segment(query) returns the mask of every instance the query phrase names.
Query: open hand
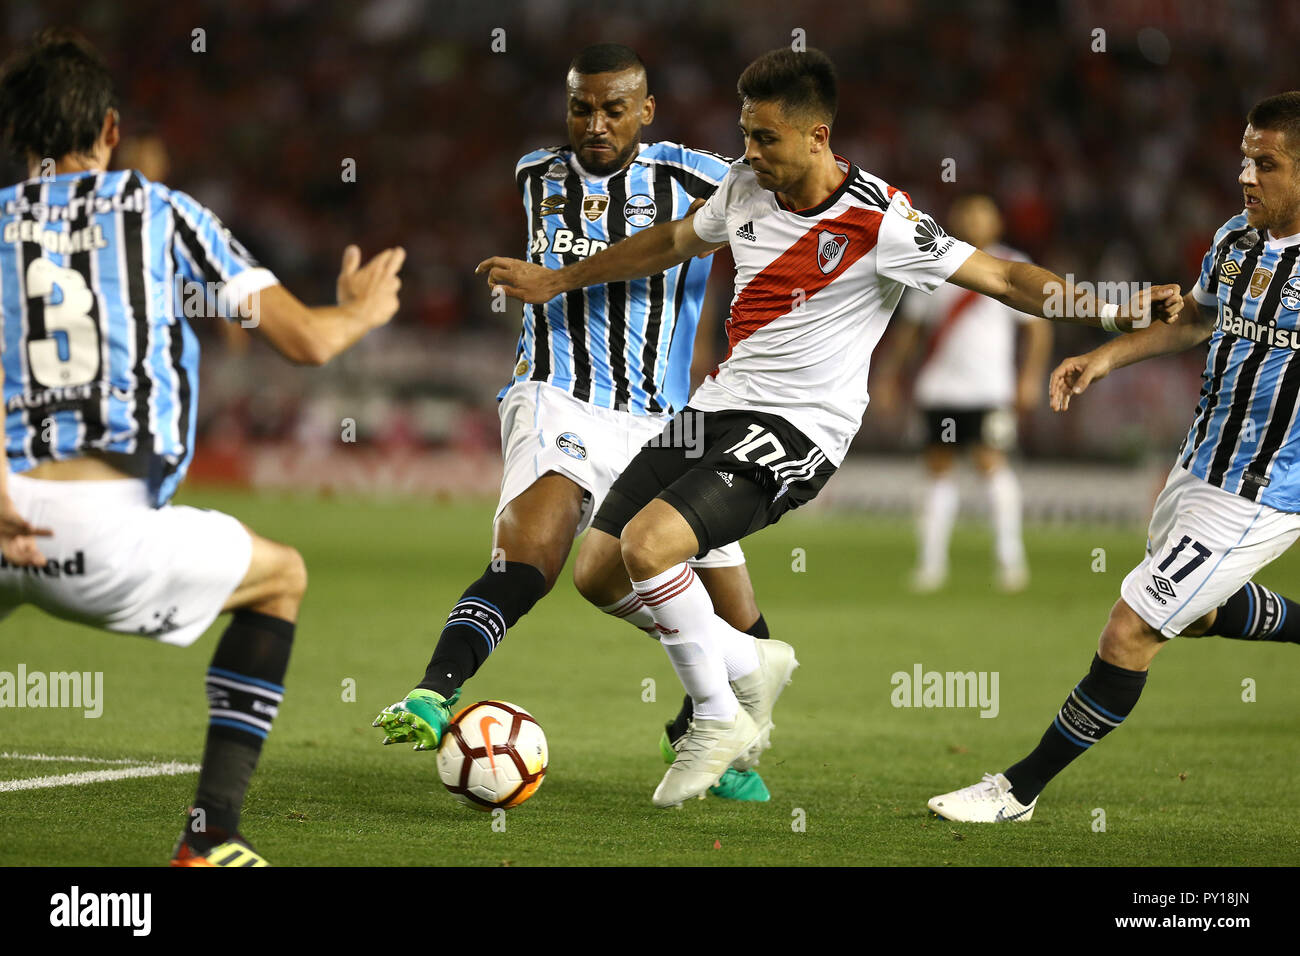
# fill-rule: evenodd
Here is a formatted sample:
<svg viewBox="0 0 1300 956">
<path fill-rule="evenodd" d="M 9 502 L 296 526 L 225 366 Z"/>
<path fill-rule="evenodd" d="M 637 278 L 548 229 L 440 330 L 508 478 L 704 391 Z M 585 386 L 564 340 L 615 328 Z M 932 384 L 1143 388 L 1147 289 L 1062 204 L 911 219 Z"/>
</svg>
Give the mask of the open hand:
<svg viewBox="0 0 1300 956">
<path fill-rule="evenodd" d="M 1110 371 L 1109 364 L 1094 351 L 1085 355 L 1066 358 L 1052 372 L 1049 383 L 1050 404 L 1053 410 L 1059 412 L 1068 410 L 1070 398 L 1083 393 L 1091 383 L 1105 377 Z"/>
<path fill-rule="evenodd" d="M 341 269 L 336 286 L 339 306 L 355 306 L 375 326 L 386 324 L 399 308 L 398 292 L 402 286 L 398 274 L 405 260 L 405 250 L 401 246 L 383 250 L 362 267 L 360 249 L 355 245 L 350 245 L 344 250 Z"/>
<path fill-rule="evenodd" d="M 35 538 L 39 536 L 49 536 L 53 533 L 48 529 L 33 527 L 14 510 L 12 502 L 6 500 L 0 503 L 0 551 L 10 565 L 42 567 L 46 566 L 46 559 L 37 547 Z"/>
</svg>

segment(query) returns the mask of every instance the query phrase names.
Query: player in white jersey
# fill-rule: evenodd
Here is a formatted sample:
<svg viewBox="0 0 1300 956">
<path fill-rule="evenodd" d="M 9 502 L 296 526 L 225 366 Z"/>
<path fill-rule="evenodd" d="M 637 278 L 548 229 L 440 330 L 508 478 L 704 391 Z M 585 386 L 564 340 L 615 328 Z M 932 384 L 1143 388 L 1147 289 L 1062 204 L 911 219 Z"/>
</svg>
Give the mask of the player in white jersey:
<svg viewBox="0 0 1300 956">
<path fill-rule="evenodd" d="M 732 764 L 751 765 L 767 742 L 773 705 L 796 665 L 792 648 L 778 641 L 756 642 L 719 619 L 686 559 L 764 527 L 815 495 L 844 457 L 866 407 L 868 360 L 906 286 L 930 292 L 946 280 L 993 297 L 1012 308 L 1040 316 L 1064 295 L 1075 307 L 1065 319 L 1095 326 L 1133 320 L 1037 266 L 993 257 L 949 236 L 929 217 L 914 209 L 906 195 L 833 154 L 828 141 L 837 103 L 834 68 L 824 53 L 779 49 L 748 65 L 738 82 L 745 153 L 710 200 L 693 217 L 656 227 L 572 266 L 553 271 L 514 259 L 492 258 L 479 265 L 490 284 L 526 301 L 545 301 L 568 289 L 651 273 L 728 240 L 736 262 L 736 291 L 727 328 L 732 351 L 655 444 L 645 446 L 612 488 L 579 554 L 577 573 L 584 594 L 598 603 L 633 591 L 652 611 L 665 651 L 695 704 L 695 721 L 653 798 L 656 807 L 674 806 L 706 789 Z M 1163 318 L 1182 306 L 1177 287 L 1168 285 L 1130 303 L 1138 315 L 1150 299 Z M 690 459 L 670 440 L 690 419 L 704 429 L 704 455 Z"/>
<path fill-rule="evenodd" d="M 197 397 L 198 346 L 171 280 L 203 281 L 210 295 L 222 286 L 222 313 L 249 318 L 272 347 L 294 363 L 320 365 L 390 319 L 397 309 L 402 249 L 386 250 L 362 268 L 357 247 L 345 250 L 336 307 L 307 308 L 253 261 L 211 212 L 183 194 L 143 180 L 136 171 L 106 172 L 121 133 L 111 79 L 100 57 L 77 36 L 50 30 L 7 63 L 0 79 L 0 127 L 14 153 L 29 166 L 30 180 L 5 190 L 0 209 L 0 332 L 7 460 L 0 474 L 0 618 L 28 602 L 59 618 L 185 647 L 195 642 L 221 613 L 233 612 L 207 670 L 208 732 L 194 803 L 171 862 L 177 866 L 265 866 L 238 830 L 244 796 L 279 704 L 307 574 L 297 550 L 263 538 L 229 515 L 166 503 L 193 453 L 192 425 Z M 98 248 L 70 254 L 51 252 L 82 221 Z M 53 176 L 42 176 L 42 157 L 55 158 Z M 54 424 L 52 438 L 39 435 L 47 412 Z M 117 188 L 133 197 L 114 205 Z M 30 408 L 42 409 L 33 429 Z"/>
<path fill-rule="evenodd" d="M 618 283 L 526 307 L 512 381 L 499 395 L 504 473 L 492 531 L 493 560 L 452 607 L 421 680 L 406 698 L 384 709 L 374 720 L 386 744 L 411 741 L 417 750 L 436 750 L 464 684 L 476 674 L 510 631 L 556 584 L 577 536 L 586 530 L 611 485 L 643 443 L 659 435 L 670 413 L 685 403 L 697 320 L 711 263 L 707 259 L 672 265 L 648 282 Z M 566 77 L 568 146 L 531 151 L 515 169 L 528 220 L 529 254 L 540 263 L 568 264 L 651 225 L 679 217 L 712 192 L 728 170 L 726 159 L 670 143 L 641 144 L 641 130 L 654 120 L 655 104 L 642 60 L 626 46 L 601 42 L 576 54 Z M 738 542 L 692 559 L 722 617 L 753 636 L 768 636 Z M 770 796 L 757 772 L 735 771 L 712 791 L 723 798 L 764 801 Z M 601 609 L 653 634 L 652 614 L 632 595 L 622 594 Z M 685 733 L 692 712 L 687 700 L 660 740 L 661 751 L 673 758 L 672 743 Z"/>
<path fill-rule="evenodd" d="M 1015 447 L 1017 416 L 1040 403 L 1051 344 L 1051 327 L 1046 321 L 1009 309 L 988 297 L 945 283 L 928 296 L 910 292 L 903 297 L 899 315 L 906 320 L 892 349 L 874 364 L 875 400 L 883 410 L 896 407 L 902 370 L 919 354 L 923 356 L 914 384 L 914 403 L 924 418 L 927 442 L 923 458 L 928 480 L 921 499 L 918 525 L 919 561 L 911 579 L 914 591 L 927 593 L 941 588 L 947 579 L 950 536 L 959 506 L 958 484 L 953 473 L 958 451 L 968 447 L 987 490 L 993 530 L 997 585 L 1006 592 L 1021 591 L 1028 583 L 1028 572 L 1021 531 L 1021 489 L 1007 455 Z M 953 202 L 949 223 L 953 234 L 995 257 L 1026 262 L 1026 256 L 998 243 L 1002 228 L 1002 217 L 990 197 L 970 194 Z M 1022 360 L 1016 372 L 1017 330 L 1022 331 Z"/>
</svg>

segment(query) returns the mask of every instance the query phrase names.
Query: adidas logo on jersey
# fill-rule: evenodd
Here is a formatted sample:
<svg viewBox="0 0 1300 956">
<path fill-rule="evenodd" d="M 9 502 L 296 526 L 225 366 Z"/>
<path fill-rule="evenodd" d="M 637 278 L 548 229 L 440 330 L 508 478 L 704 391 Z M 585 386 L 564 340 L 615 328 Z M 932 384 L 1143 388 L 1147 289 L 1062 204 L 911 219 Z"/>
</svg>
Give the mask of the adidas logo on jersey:
<svg viewBox="0 0 1300 956">
<path fill-rule="evenodd" d="M 756 235 L 753 228 L 753 221 L 751 220 L 741 226 L 736 232 L 737 237 L 752 242 L 756 242 Z"/>
</svg>

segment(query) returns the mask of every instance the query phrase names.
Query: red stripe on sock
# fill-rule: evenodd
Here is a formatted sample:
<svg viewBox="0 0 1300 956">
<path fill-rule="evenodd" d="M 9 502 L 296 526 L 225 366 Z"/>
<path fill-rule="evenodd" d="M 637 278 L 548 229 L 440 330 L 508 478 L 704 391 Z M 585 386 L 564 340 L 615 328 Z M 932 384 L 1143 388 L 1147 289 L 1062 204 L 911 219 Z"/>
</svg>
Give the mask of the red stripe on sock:
<svg viewBox="0 0 1300 956">
<path fill-rule="evenodd" d="M 689 566 L 685 566 L 683 571 L 672 579 L 659 586 L 644 592 L 639 590 L 636 592 L 644 604 L 653 604 L 666 591 L 680 586 L 685 579 L 689 585 L 689 578 L 693 576 L 693 572 Z"/>
<path fill-rule="evenodd" d="M 614 616 L 621 618 L 626 618 L 644 606 L 639 597 L 633 594 L 630 600 L 621 603 L 628 606 L 623 610 L 616 609 L 610 612 Z"/>
<path fill-rule="evenodd" d="M 658 607 L 664 604 L 685 592 L 691 587 L 694 582 L 695 576 L 688 567 L 686 579 L 680 583 L 669 592 L 660 594 L 654 599 L 643 596 L 643 603 L 651 607 Z"/>
</svg>

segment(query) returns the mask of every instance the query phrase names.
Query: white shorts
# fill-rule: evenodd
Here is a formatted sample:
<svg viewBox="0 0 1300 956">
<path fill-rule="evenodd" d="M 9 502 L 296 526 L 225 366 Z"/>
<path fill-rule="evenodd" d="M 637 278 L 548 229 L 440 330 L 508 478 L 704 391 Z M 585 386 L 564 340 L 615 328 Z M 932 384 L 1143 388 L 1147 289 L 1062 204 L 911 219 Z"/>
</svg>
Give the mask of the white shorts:
<svg viewBox="0 0 1300 956">
<path fill-rule="evenodd" d="M 559 388 L 540 382 L 526 382 L 513 385 L 499 405 L 504 466 L 501 492 L 496 512 L 498 518 L 507 505 L 548 472 L 558 472 L 587 491 L 576 533 L 587 529 L 613 483 L 645 443 L 662 432 L 670 419 L 642 416 L 601 408 L 579 400 Z M 728 567 L 742 565 L 746 560 L 738 541 L 687 562 L 696 567 Z"/>
<path fill-rule="evenodd" d="M 43 569 L 11 567 L 0 558 L 0 619 L 27 602 L 57 617 L 117 632 L 147 636 L 168 644 L 186 646 L 198 639 L 217 617 L 227 599 L 245 576 L 251 559 L 252 540 L 247 530 L 234 518 L 218 512 L 184 506 L 151 507 L 145 483 L 139 480 L 57 481 L 9 475 L 10 495 L 19 514 L 35 527 L 48 528 L 53 535 L 35 539 L 48 564 Z"/>
<path fill-rule="evenodd" d="M 1300 515 L 1274 509 L 1211 485 L 1176 464 L 1155 504 L 1149 530 L 1146 558 L 1125 577 L 1121 589 L 1122 598 L 1143 620 L 1169 638 L 1177 637 L 1187 626 L 1217 607 L 1300 538 Z"/>
</svg>

